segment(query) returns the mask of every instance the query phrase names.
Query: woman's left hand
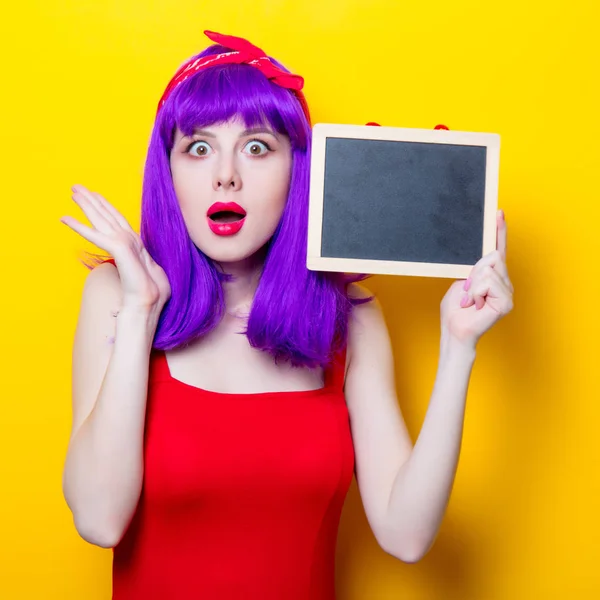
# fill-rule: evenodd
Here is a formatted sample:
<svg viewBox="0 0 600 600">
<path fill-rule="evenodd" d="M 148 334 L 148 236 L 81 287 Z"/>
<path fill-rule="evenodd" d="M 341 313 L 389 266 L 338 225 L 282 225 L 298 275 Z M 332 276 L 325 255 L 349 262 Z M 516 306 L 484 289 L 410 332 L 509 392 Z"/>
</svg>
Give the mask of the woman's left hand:
<svg viewBox="0 0 600 600">
<path fill-rule="evenodd" d="M 481 336 L 513 308 L 513 286 L 509 278 L 506 264 L 507 228 L 503 212 L 498 210 L 497 219 L 497 249 L 484 257 L 474 266 L 467 281 L 457 281 L 452 285 L 442 301 L 441 308 L 442 332 L 463 343 L 474 347 Z"/>
</svg>

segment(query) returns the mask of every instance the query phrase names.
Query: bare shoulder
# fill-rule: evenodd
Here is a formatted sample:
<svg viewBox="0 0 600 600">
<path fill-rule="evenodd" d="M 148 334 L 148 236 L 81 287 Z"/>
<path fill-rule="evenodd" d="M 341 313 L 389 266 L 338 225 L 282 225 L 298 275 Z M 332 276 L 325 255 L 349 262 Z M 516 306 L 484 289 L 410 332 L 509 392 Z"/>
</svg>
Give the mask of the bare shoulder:
<svg viewBox="0 0 600 600">
<path fill-rule="evenodd" d="M 87 276 L 84 287 L 84 296 L 87 291 L 91 290 L 97 293 L 105 294 L 120 294 L 120 278 L 116 266 L 110 262 L 103 262 L 92 269 Z"/>
<path fill-rule="evenodd" d="M 352 309 L 348 323 L 348 348 L 346 364 L 346 374 L 349 375 L 353 371 L 361 370 L 364 365 L 383 355 L 387 357 L 391 354 L 391 346 L 387 327 L 380 303 L 371 291 L 363 285 L 354 283 L 348 287 L 348 294 L 350 298 L 364 300 L 371 298 L 368 302 L 356 305 Z"/>
<path fill-rule="evenodd" d="M 348 289 L 348 294 L 351 299 L 364 300 L 369 300 L 353 307 L 349 321 L 349 346 L 355 345 L 358 338 L 368 336 L 373 329 L 381 331 L 383 328 L 387 333 L 387 328 L 380 303 L 373 293 L 363 285 L 356 283 L 352 283 Z"/>
<path fill-rule="evenodd" d="M 122 302 L 122 296 L 121 283 L 118 271 L 115 265 L 109 262 L 105 262 L 92 269 L 86 279 L 83 290 L 80 313 L 80 317 L 91 312 L 97 315 L 101 314 L 106 310 L 115 311 L 119 309 Z"/>
</svg>

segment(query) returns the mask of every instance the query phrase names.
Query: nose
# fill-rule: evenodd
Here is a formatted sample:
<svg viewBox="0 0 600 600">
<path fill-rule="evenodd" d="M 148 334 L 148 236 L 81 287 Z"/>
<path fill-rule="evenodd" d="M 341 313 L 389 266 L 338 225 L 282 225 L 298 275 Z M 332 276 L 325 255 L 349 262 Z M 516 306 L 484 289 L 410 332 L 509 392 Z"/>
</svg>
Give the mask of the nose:
<svg viewBox="0 0 600 600">
<path fill-rule="evenodd" d="M 224 191 L 236 191 L 240 189 L 242 184 L 240 175 L 235 163 L 233 156 L 221 156 L 221 159 L 217 162 L 213 179 L 213 187 L 215 191 L 223 190 Z"/>
</svg>

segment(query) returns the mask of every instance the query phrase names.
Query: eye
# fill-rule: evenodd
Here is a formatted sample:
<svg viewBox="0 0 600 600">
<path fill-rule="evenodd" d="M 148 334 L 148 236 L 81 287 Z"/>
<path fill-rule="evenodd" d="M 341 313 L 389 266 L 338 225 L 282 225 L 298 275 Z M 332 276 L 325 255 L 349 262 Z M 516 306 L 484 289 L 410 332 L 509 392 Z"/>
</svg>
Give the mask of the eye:
<svg viewBox="0 0 600 600">
<path fill-rule="evenodd" d="M 262 156 L 268 153 L 271 149 L 267 143 L 259 140 L 252 140 L 247 143 L 244 149 L 248 151 L 248 153 L 254 156 Z"/>
<path fill-rule="evenodd" d="M 186 151 L 193 156 L 207 156 L 210 152 L 212 150 L 210 146 L 207 142 L 201 141 L 196 141 L 189 145 Z"/>
</svg>

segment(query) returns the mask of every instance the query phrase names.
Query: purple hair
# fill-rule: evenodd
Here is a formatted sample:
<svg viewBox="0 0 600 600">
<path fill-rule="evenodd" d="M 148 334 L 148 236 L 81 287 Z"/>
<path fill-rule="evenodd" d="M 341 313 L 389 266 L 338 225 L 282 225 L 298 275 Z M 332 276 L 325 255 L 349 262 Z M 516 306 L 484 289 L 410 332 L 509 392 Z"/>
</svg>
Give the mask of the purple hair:
<svg viewBox="0 0 600 600">
<path fill-rule="evenodd" d="M 180 84 L 171 94 L 157 116 L 152 133 L 145 167 L 142 198 L 141 237 L 149 253 L 165 271 L 170 283 L 172 294 L 161 314 L 153 344 L 156 349 L 167 350 L 183 346 L 211 331 L 219 322 L 224 313 L 223 276 L 212 261 L 197 248 L 189 237 L 173 186 L 169 162 L 176 126 L 187 136 L 196 128 L 225 122 L 235 117 L 240 118 L 248 128 L 262 123 L 289 137 L 292 150 L 292 171 L 287 203 L 280 222 L 266 249 L 266 258 L 249 315 L 246 334 L 252 346 L 270 353 L 278 361 L 289 361 L 293 366 L 325 367 L 346 344 L 349 313 L 353 305 L 361 302 L 348 298 L 347 287 L 349 282 L 359 280 L 342 274 L 308 271 L 306 264 L 311 127 L 294 92 L 271 83 L 260 71 L 249 65 L 222 65 L 201 71 Z M 222 46 L 212 45 L 196 57 L 229 51 Z"/>
</svg>

